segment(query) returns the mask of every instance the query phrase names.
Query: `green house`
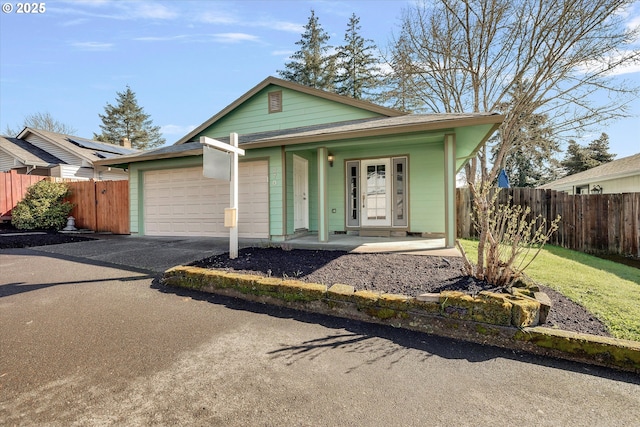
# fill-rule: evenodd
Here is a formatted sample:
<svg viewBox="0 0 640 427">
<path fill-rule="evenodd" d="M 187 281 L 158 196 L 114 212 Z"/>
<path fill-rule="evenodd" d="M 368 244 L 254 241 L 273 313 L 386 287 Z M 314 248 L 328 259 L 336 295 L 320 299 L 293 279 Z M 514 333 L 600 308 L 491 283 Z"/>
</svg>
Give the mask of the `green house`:
<svg viewBox="0 0 640 427">
<path fill-rule="evenodd" d="M 226 237 L 229 232 L 224 226 L 224 209 L 229 206 L 229 181 L 203 177 L 203 148 L 199 138 L 204 136 L 228 143 L 231 133 L 239 134 L 239 147 L 246 151 L 240 159 L 239 181 L 238 230 L 240 237 L 262 238 L 278 242 L 309 233 L 317 233 L 319 241 L 329 241 L 332 234 L 345 233 L 372 236 L 390 236 L 415 235 L 445 238 L 446 246 L 453 247 L 455 236 L 455 194 L 456 174 L 501 124 L 503 117 L 492 113 L 458 114 L 411 114 L 269 77 L 172 145 L 130 156 L 97 162 L 105 166 L 115 166 L 128 169 L 130 188 L 130 228 L 133 235 Z"/>
</svg>

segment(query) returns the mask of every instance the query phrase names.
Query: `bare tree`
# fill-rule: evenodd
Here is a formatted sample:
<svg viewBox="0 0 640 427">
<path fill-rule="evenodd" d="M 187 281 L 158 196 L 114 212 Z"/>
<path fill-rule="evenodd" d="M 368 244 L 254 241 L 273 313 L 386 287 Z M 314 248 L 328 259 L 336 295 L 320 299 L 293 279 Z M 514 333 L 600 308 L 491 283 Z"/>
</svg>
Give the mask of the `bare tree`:
<svg viewBox="0 0 640 427">
<path fill-rule="evenodd" d="M 640 62 L 640 50 L 632 50 L 632 43 L 638 39 L 640 28 L 625 27 L 624 12 L 635 0 L 434 0 L 416 4 L 405 11 L 402 22 L 403 55 L 409 54 L 412 67 L 412 85 L 424 106 L 423 111 L 444 112 L 466 112 L 501 111 L 506 115 L 494 147 L 484 146 L 465 168 L 466 176 L 474 196 L 474 208 L 478 216 L 479 245 L 476 276 L 484 279 L 488 270 L 497 267 L 486 264 L 491 261 L 502 262 L 490 253 L 499 243 L 491 226 L 491 187 L 510 154 L 518 149 L 533 151 L 541 138 L 523 138 L 523 122 L 537 116 L 549 119 L 544 125 L 552 137 L 570 136 L 610 120 L 629 115 L 628 104 L 637 97 L 640 89 L 617 83 L 610 75 L 627 64 Z M 610 101 L 596 105 L 593 94 L 606 92 Z"/>
<path fill-rule="evenodd" d="M 396 45 L 402 38 L 403 54 L 411 53 L 413 87 L 424 106 L 422 111 L 441 112 L 467 112 L 496 111 L 506 104 L 511 108 L 505 112 L 505 120 L 499 131 L 498 145 L 491 150 L 482 149 L 477 160 L 470 162 L 466 171 L 471 184 L 480 176 L 483 181 L 494 181 L 514 146 L 523 141 L 519 137 L 522 118 L 537 114 L 549 117 L 549 125 L 555 137 L 571 137 L 593 125 L 629 115 L 628 105 L 638 94 L 638 88 L 616 83 L 611 77 L 612 72 L 625 65 L 640 61 L 640 51 L 630 49 L 630 45 L 639 35 L 638 28 L 631 29 L 624 26 L 623 10 L 635 1 L 631 0 L 438 0 L 416 4 L 404 12 L 402 30 Z M 603 91 L 608 93 L 609 103 L 595 104 L 592 94 Z"/>
<path fill-rule="evenodd" d="M 59 133 L 67 135 L 72 135 L 78 131 L 75 128 L 66 124 L 60 122 L 52 117 L 49 112 L 38 112 L 25 116 L 21 127 L 17 128 L 5 127 L 5 135 L 15 137 L 26 127 Z"/>
</svg>

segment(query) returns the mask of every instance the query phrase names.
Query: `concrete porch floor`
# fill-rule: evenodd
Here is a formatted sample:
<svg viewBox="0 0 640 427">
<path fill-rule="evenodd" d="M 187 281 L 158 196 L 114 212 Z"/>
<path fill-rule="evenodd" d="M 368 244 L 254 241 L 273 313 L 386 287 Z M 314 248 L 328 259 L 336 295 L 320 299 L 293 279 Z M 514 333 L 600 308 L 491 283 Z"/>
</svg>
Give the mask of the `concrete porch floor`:
<svg viewBox="0 0 640 427">
<path fill-rule="evenodd" d="M 420 237 L 364 237 L 351 235 L 337 234 L 330 234 L 328 243 L 318 242 L 318 236 L 314 232 L 310 234 L 294 238 L 280 244 L 295 248 L 312 249 L 344 250 L 359 253 L 391 253 L 417 255 L 428 255 L 437 256 L 460 257 L 461 255 L 457 248 L 445 248 L 445 238 L 432 239 L 428 239 Z"/>
</svg>

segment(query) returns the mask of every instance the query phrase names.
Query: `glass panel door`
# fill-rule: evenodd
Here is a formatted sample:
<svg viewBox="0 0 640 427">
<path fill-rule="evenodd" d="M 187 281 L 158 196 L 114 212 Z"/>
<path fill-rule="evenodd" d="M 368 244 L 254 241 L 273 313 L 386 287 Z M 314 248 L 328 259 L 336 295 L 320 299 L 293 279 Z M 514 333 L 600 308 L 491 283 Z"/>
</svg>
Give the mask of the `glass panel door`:
<svg viewBox="0 0 640 427">
<path fill-rule="evenodd" d="M 361 194 L 362 202 L 361 206 L 362 212 L 361 218 L 362 226 L 391 226 L 391 176 L 390 159 L 375 159 L 373 160 L 363 160 L 361 170 L 362 190 Z"/>
</svg>

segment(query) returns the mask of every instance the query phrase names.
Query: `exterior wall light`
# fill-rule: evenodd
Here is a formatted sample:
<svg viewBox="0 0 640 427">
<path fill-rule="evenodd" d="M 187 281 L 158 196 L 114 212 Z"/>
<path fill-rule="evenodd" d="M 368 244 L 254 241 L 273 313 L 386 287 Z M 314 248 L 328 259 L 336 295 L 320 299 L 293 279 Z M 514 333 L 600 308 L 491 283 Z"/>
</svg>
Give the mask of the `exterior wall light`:
<svg viewBox="0 0 640 427">
<path fill-rule="evenodd" d="M 327 160 L 328 160 L 330 167 L 333 167 L 333 165 L 335 158 L 333 154 L 328 154 Z"/>
</svg>

